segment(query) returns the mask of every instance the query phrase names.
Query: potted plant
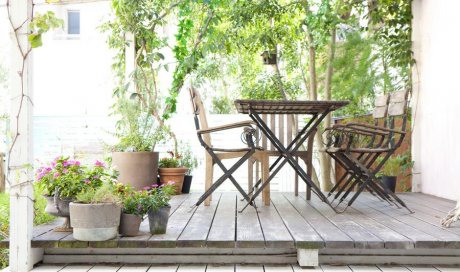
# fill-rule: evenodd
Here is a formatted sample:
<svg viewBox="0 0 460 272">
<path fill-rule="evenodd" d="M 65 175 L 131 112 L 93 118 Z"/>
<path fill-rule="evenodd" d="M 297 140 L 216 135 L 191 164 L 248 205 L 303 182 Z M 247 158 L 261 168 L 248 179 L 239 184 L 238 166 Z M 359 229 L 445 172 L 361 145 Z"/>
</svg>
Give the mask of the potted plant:
<svg viewBox="0 0 460 272">
<path fill-rule="evenodd" d="M 183 145 L 181 152 L 180 165 L 188 169 L 186 173 L 185 172 L 184 180 L 181 192 L 184 193 L 189 194 L 193 176 L 192 175 L 193 170 L 197 168 L 198 164 L 198 160 L 197 159 L 192 152 L 190 146 L 188 145 Z"/>
<path fill-rule="evenodd" d="M 122 211 L 120 220 L 120 224 L 119 233 L 123 236 L 136 236 L 139 231 L 140 225 L 146 213 L 148 208 L 145 204 L 146 198 L 150 197 L 148 189 L 151 187 L 144 188 L 144 190 L 136 191 L 132 190 L 129 186 L 125 186 L 120 183 L 116 184 L 117 191 L 122 193 Z"/>
<path fill-rule="evenodd" d="M 74 200 L 77 193 L 79 193 L 82 187 L 83 183 L 87 176 L 86 169 L 81 165 L 79 161 L 70 160 L 69 157 L 60 156 L 56 158 L 51 162 L 38 168 L 36 171 L 35 176 L 36 183 L 39 189 L 44 193 L 44 197 L 47 201 L 45 212 L 51 215 L 65 218 L 64 224 L 61 226 L 56 228 L 55 231 L 71 231 L 69 213 L 69 203 Z"/>
<path fill-rule="evenodd" d="M 124 99 L 120 99 L 117 103 L 117 110 L 121 117 L 117 124 L 115 136 L 120 140 L 114 147 L 112 155 L 112 166 L 119 171 L 118 181 L 124 184 L 130 184 L 134 190 L 138 190 L 156 183 L 157 175 L 159 153 L 154 151 L 156 144 L 165 139 L 165 132 L 163 128 L 157 124 L 153 116 L 143 111 L 139 105 L 132 101 Z"/>
<path fill-rule="evenodd" d="M 116 192 L 112 181 L 105 181 L 101 187 L 95 189 L 93 188 L 89 188 L 77 194 L 75 202 L 71 202 L 69 206 L 71 222 L 73 229 L 73 235 L 76 240 L 87 241 L 103 241 L 115 238 L 118 233 L 118 228 L 120 223 L 121 207 L 121 201 L 118 194 Z"/>
<path fill-rule="evenodd" d="M 171 151 L 168 151 L 170 157 L 166 157 L 161 159 L 159 163 L 159 168 L 160 184 L 166 184 L 174 181 L 175 187 L 175 194 L 181 194 L 185 173 L 189 170 L 181 165 L 181 156 Z"/>
<path fill-rule="evenodd" d="M 380 172 L 380 177 L 383 184 L 385 190 L 389 190 L 394 193 L 396 190 L 397 177 L 403 175 L 407 170 L 413 166 L 413 161 L 411 161 L 410 154 L 407 152 L 403 154 L 390 157 L 385 163 Z M 381 159 L 376 162 L 380 163 Z"/>
<path fill-rule="evenodd" d="M 166 233 L 167 226 L 171 207 L 169 204 L 171 197 L 176 191 L 174 182 L 168 182 L 170 183 L 163 184 L 159 186 L 154 184 L 149 191 L 148 197 L 143 199 L 143 203 L 148 212 L 149 225 L 151 234 L 162 234 Z"/>
</svg>

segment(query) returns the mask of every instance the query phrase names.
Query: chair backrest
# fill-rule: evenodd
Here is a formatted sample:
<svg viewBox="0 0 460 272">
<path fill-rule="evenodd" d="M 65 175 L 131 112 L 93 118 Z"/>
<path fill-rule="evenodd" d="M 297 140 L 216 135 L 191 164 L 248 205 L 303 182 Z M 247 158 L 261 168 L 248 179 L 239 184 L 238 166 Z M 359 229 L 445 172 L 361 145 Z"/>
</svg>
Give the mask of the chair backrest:
<svg viewBox="0 0 460 272">
<path fill-rule="evenodd" d="M 407 127 L 409 96 L 409 89 L 401 91 L 397 91 L 390 94 L 390 98 L 389 103 L 388 110 L 389 128 L 399 130 L 405 132 Z M 390 143 L 392 147 L 399 147 L 403 140 L 405 135 L 400 134 L 396 133 L 391 136 L 392 141 Z"/>
<path fill-rule="evenodd" d="M 375 99 L 375 108 L 373 114 L 373 118 L 376 119 L 386 118 L 387 114 L 388 106 L 388 100 L 389 96 L 387 95 L 383 95 L 381 96 L 377 96 Z"/>
<path fill-rule="evenodd" d="M 192 112 L 194 113 L 195 125 L 197 130 L 203 129 L 207 129 L 209 127 L 208 125 L 206 113 L 200 93 L 192 86 L 189 87 L 190 99 L 191 97 Z M 203 139 L 206 144 L 210 146 L 211 146 L 211 136 L 208 134 L 203 134 Z"/>
<path fill-rule="evenodd" d="M 293 141 L 293 137 L 297 134 L 299 126 L 298 122 L 299 116 L 295 115 L 279 114 L 262 114 L 262 119 L 285 147 Z M 257 132 L 261 139 L 261 147 L 265 150 L 273 151 L 277 150 L 270 141 L 268 141 L 266 136 L 257 128 Z"/>
</svg>

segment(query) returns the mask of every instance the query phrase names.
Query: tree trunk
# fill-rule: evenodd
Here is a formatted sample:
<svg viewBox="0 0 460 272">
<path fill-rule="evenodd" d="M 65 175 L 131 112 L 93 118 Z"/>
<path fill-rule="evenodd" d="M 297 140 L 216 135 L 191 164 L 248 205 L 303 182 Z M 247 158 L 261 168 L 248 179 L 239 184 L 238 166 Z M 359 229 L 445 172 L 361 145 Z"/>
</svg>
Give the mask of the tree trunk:
<svg viewBox="0 0 460 272">
<path fill-rule="evenodd" d="M 333 72 L 333 63 L 335 56 L 336 34 L 336 28 L 334 27 L 331 31 L 331 35 L 328 53 L 328 59 L 326 75 L 325 80 L 325 93 L 324 100 L 331 100 L 331 88 Z M 323 191 L 329 191 L 332 187 L 331 168 L 332 168 L 331 159 L 325 152 L 321 152 L 320 156 L 322 157 L 321 162 L 322 175 L 323 177 L 321 187 Z M 329 113 L 324 120 L 324 127 L 331 127 L 331 116 Z M 320 139 L 321 135 L 316 138 Z"/>
</svg>

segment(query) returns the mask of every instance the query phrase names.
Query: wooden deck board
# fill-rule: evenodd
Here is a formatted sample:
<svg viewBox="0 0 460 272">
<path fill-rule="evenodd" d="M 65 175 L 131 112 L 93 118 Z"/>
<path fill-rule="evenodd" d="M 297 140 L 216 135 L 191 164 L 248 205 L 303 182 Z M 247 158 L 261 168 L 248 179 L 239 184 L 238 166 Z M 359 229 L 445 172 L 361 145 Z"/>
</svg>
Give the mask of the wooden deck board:
<svg viewBox="0 0 460 272">
<path fill-rule="evenodd" d="M 282 194 L 273 194 L 273 196 L 271 197 L 273 205 L 277 211 L 280 215 L 284 223 L 287 227 L 290 233 L 294 239 L 297 247 L 300 248 L 320 248 L 324 246 L 324 241 L 311 225 L 307 223 L 301 215 L 297 211 Z"/>
<path fill-rule="evenodd" d="M 325 247 L 330 248 L 354 248 L 354 241 L 334 224 L 332 223 L 325 217 L 315 209 L 309 205 L 307 205 L 304 199 L 297 197 L 293 197 L 292 194 L 287 194 L 290 202 L 309 224 L 314 228 L 317 233 L 321 236 L 325 243 Z"/>
<path fill-rule="evenodd" d="M 295 248 L 295 242 L 293 238 L 284 224 L 282 219 L 276 210 L 269 206 L 263 205 L 262 201 L 258 201 L 257 204 L 259 208 L 257 213 L 264 235 L 266 243 L 266 247 L 281 248 Z"/>
<path fill-rule="evenodd" d="M 314 208 L 333 223 L 354 240 L 354 244 L 355 248 L 384 248 L 384 241 L 370 232 L 368 230 L 357 223 L 352 218 L 352 212 L 350 212 L 339 214 L 336 213 L 329 207 L 319 202 L 316 198 L 312 198 L 312 201 L 307 203 Z"/>
<path fill-rule="evenodd" d="M 416 226 L 416 228 L 432 236 L 437 238 L 445 243 L 445 247 L 450 248 L 460 248 L 460 236 L 457 235 L 443 229 L 440 225 L 438 226 L 431 224 L 419 219 L 406 211 L 401 209 L 396 209 L 381 202 L 372 201 L 371 197 L 367 195 L 362 196 L 368 199 L 366 203 L 368 206 L 381 211 L 386 214 L 387 214 L 400 221 L 409 225 Z"/>
<path fill-rule="evenodd" d="M 265 240 L 256 211 L 253 207 L 249 206 L 241 213 L 237 212 L 237 216 L 236 243 L 236 247 L 249 248 L 257 247 L 261 248 L 265 247 Z M 237 201 L 237 210 L 239 211 L 245 206 L 246 202 L 242 201 Z"/>
<path fill-rule="evenodd" d="M 207 247 L 229 247 L 231 248 L 235 246 L 236 217 L 236 201 L 238 201 L 236 195 L 227 193 L 222 195 L 219 205 L 217 208 L 216 214 L 209 233 L 207 240 Z"/>
</svg>

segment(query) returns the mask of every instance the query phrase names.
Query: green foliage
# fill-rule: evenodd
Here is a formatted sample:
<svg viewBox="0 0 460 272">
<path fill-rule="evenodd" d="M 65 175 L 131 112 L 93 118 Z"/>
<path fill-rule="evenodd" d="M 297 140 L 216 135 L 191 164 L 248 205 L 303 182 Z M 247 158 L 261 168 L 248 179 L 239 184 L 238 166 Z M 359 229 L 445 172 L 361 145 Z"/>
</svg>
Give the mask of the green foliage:
<svg viewBox="0 0 460 272">
<path fill-rule="evenodd" d="M 380 172 L 381 175 L 386 176 L 399 176 L 404 173 L 413 166 L 414 162 L 411 159 L 411 157 L 410 152 L 405 152 L 404 154 L 398 155 L 394 155 L 387 160 L 384 165 L 381 171 Z M 378 160 L 377 163 L 381 163 L 381 160 Z"/>
<path fill-rule="evenodd" d="M 155 185 L 149 190 L 148 191 L 148 196 L 144 198 L 141 198 L 141 204 L 145 210 L 153 210 L 153 211 L 157 210 L 162 207 L 167 206 L 169 206 L 169 201 L 171 200 L 171 196 L 175 193 L 175 186 L 173 182 L 159 186 L 155 186 Z"/>
<path fill-rule="evenodd" d="M 120 98 L 114 107 L 120 118 L 116 124 L 116 131 L 115 135 L 120 141 L 114 146 L 114 150 L 126 152 L 127 151 L 131 152 L 154 151 L 156 145 L 166 139 L 166 127 L 160 127 L 152 115 L 142 110 L 136 102 L 132 100 Z"/>
<path fill-rule="evenodd" d="M 170 151 L 168 151 L 168 154 L 171 156 L 160 159 L 159 164 L 159 168 L 175 168 L 182 167 L 181 162 L 182 157 L 181 156 L 180 154 L 174 154 L 174 152 Z"/>
<path fill-rule="evenodd" d="M 212 105 L 212 109 L 211 109 L 210 113 L 217 114 L 228 114 L 232 112 L 234 106 L 230 98 L 226 96 L 214 96 L 211 101 Z"/>
<path fill-rule="evenodd" d="M 77 202 L 89 204 L 108 203 L 121 204 L 120 196 L 116 192 L 116 188 L 113 181 L 105 182 L 101 187 L 97 188 L 91 188 L 87 190 L 79 192 L 76 196 Z"/>
<path fill-rule="evenodd" d="M 42 40 L 42 35 L 47 32 L 51 29 L 62 27 L 64 24 L 64 20 L 60 19 L 55 16 L 54 12 L 50 11 L 45 12 L 47 13 L 41 14 L 35 14 L 29 25 L 31 33 L 27 36 L 30 42 L 32 48 L 36 48 L 43 45 Z"/>
<path fill-rule="evenodd" d="M 193 170 L 197 168 L 199 164 L 197 159 L 195 155 L 193 154 L 191 150 L 190 145 L 181 143 L 179 147 L 180 160 L 179 164 L 183 167 L 188 168 L 187 175 L 191 175 L 193 171 Z"/>
<path fill-rule="evenodd" d="M 43 192 L 35 185 L 34 192 L 35 201 L 34 204 L 34 225 L 39 225 L 47 223 L 55 219 L 55 217 L 50 215 L 45 212 L 45 208 L 47 204 L 46 199 L 42 197 Z M 0 240 L 8 238 L 9 230 L 9 220 L 10 196 L 6 193 L 0 193 Z M 8 266 L 8 249 L 0 249 L 0 270 Z"/>
<path fill-rule="evenodd" d="M 122 209 L 123 213 L 131 214 L 143 217 L 148 211 L 148 206 L 144 205 L 146 201 L 145 199 L 149 197 L 149 194 L 147 190 L 142 190 L 140 191 L 133 191 L 123 198 L 122 201 L 123 208 Z"/>
</svg>

